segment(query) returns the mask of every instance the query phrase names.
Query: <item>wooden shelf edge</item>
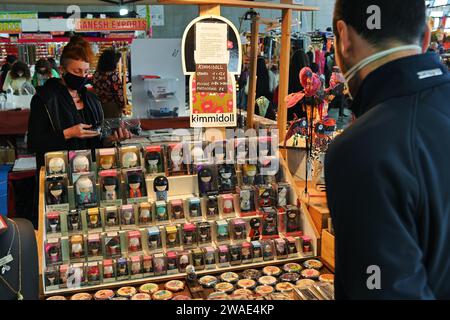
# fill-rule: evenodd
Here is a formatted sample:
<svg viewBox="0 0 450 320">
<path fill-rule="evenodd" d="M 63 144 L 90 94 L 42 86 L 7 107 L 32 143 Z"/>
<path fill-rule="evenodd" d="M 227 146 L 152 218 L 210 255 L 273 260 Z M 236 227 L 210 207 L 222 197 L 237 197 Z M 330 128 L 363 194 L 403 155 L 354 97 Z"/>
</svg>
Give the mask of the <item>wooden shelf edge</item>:
<svg viewBox="0 0 450 320">
<path fill-rule="evenodd" d="M 307 11 L 311 12 L 315 11 L 319 11 L 319 7 L 314 7 L 298 5 L 278 3 L 262 2 L 254 1 L 256 2 L 249 1 L 227 0 L 160 0 L 156 1 L 160 4 L 171 5 L 217 5 L 235 7 L 251 8 L 266 9 L 291 10 L 298 11 Z M 143 1 L 146 2 L 152 2 L 150 1 Z"/>
</svg>

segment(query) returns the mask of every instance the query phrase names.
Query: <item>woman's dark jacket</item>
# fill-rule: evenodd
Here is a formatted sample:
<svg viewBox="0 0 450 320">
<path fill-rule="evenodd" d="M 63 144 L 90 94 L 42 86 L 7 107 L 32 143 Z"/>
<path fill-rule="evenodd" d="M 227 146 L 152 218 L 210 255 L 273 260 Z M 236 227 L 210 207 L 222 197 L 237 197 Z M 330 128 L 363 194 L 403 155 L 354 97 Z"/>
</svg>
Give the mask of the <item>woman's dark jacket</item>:
<svg viewBox="0 0 450 320">
<path fill-rule="evenodd" d="M 28 147 L 32 152 L 36 153 L 37 166 L 38 170 L 44 163 L 44 154 L 52 151 L 71 150 L 93 149 L 101 147 L 101 138 L 97 137 L 88 139 L 80 139 L 76 138 L 65 140 L 63 132 L 64 130 L 80 123 L 91 124 L 95 126 L 101 124 L 104 118 L 101 104 L 96 95 L 84 89 L 80 93 L 85 107 L 82 115 L 77 109 L 74 102 L 67 88 L 62 84 L 60 79 L 51 78 L 47 81 L 44 86 L 37 88 L 37 91 L 31 102 L 31 109 L 28 130 Z"/>
</svg>

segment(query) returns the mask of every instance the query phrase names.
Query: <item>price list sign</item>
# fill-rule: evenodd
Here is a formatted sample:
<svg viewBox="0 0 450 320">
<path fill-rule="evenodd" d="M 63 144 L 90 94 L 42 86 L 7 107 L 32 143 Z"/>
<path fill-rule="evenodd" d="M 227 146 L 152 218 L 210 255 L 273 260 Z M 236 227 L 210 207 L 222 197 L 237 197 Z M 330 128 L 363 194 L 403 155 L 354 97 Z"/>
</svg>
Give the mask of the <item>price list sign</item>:
<svg viewBox="0 0 450 320">
<path fill-rule="evenodd" d="M 216 93 L 226 93 L 228 89 L 228 73 L 226 64 L 198 64 L 196 67 L 197 92 Z"/>
</svg>

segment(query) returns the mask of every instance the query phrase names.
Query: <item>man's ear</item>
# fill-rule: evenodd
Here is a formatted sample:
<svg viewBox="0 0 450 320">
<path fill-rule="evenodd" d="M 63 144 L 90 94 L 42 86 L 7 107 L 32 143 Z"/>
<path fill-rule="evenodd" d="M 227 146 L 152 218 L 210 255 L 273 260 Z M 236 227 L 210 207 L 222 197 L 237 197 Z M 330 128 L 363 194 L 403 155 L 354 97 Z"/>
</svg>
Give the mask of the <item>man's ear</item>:
<svg viewBox="0 0 450 320">
<path fill-rule="evenodd" d="M 431 36 L 432 30 L 430 24 L 427 23 L 425 27 L 424 35 L 422 45 L 422 50 L 425 54 L 430 46 L 431 40 Z"/>
<path fill-rule="evenodd" d="M 343 57 L 345 58 L 349 58 L 350 53 L 351 49 L 350 32 L 349 27 L 343 20 L 339 20 L 338 22 L 337 20 L 337 32 L 339 36 L 339 41 L 340 51 Z"/>
</svg>

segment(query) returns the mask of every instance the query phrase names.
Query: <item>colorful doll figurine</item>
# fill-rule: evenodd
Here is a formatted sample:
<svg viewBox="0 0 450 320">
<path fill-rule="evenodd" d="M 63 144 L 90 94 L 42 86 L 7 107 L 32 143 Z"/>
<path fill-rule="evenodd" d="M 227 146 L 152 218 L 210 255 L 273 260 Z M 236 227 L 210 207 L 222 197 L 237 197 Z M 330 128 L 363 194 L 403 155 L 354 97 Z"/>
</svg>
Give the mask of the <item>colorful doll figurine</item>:
<svg viewBox="0 0 450 320">
<path fill-rule="evenodd" d="M 283 207 L 287 205 L 287 201 L 288 187 L 286 186 L 280 186 L 278 189 L 278 207 Z"/>
<path fill-rule="evenodd" d="M 48 185 L 48 197 L 47 204 L 54 205 L 61 204 L 63 200 L 63 198 L 65 194 L 66 188 L 63 182 L 61 181 L 55 181 L 57 182 L 53 182 Z"/>
<path fill-rule="evenodd" d="M 199 236 L 200 234 L 199 240 L 201 243 L 205 243 L 208 242 L 209 239 L 210 225 L 206 223 L 201 223 L 199 227 Z"/>
<path fill-rule="evenodd" d="M 130 199 L 137 198 L 141 198 L 142 196 L 141 184 L 142 184 L 142 176 L 136 173 L 133 173 L 128 176 L 129 193 L 129 197 Z"/>
<path fill-rule="evenodd" d="M 212 182 L 213 176 L 212 171 L 208 168 L 203 168 L 199 171 L 198 175 L 200 195 L 207 195 L 212 191 Z"/>
<path fill-rule="evenodd" d="M 122 164 L 123 168 L 131 168 L 136 166 L 138 161 L 138 158 L 135 152 L 127 152 L 123 154 L 122 159 Z"/>
<path fill-rule="evenodd" d="M 207 215 L 209 216 L 213 216 L 218 215 L 218 204 L 217 197 L 213 196 L 209 196 L 207 202 Z"/>
<path fill-rule="evenodd" d="M 232 179 L 233 173 L 233 169 L 232 165 L 226 164 L 220 166 L 219 170 L 219 174 L 218 178 L 219 182 L 219 188 L 221 192 L 233 192 L 234 186 L 233 180 Z"/>
<path fill-rule="evenodd" d="M 183 148 L 176 147 L 171 150 L 170 158 L 171 160 L 171 168 L 172 172 L 177 172 L 182 171 L 183 167 L 182 169 L 184 155 L 183 154 Z"/>
<path fill-rule="evenodd" d="M 255 181 L 255 177 L 257 173 L 257 169 L 256 165 L 252 164 L 247 164 L 243 166 L 244 174 L 244 183 L 248 185 L 253 185 Z"/>
<path fill-rule="evenodd" d="M 80 155 L 82 154 L 78 155 L 73 159 L 73 172 L 76 173 L 89 172 L 89 159 L 84 155 Z"/>
<path fill-rule="evenodd" d="M 80 228 L 81 226 L 80 215 L 78 211 L 79 210 L 70 210 L 68 214 L 68 227 L 70 231 L 76 231 L 82 229 Z"/>
<path fill-rule="evenodd" d="M 157 221 L 164 221 L 168 220 L 166 204 L 164 201 L 159 201 L 155 204 L 156 208 L 156 217 Z"/>
<path fill-rule="evenodd" d="M 65 172 L 65 162 L 62 158 L 56 157 L 49 159 L 48 169 L 50 174 L 61 174 Z"/>
<path fill-rule="evenodd" d="M 162 172 L 161 164 L 162 164 L 161 154 L 158 152 L 154 151 L 150 151 L 145 155 L 145 159 L 148 167 L 148 173 L 152 174 Z"/>
<path fill-rule="evenodd" d="M 197 217 L 201 216 L 201 214 L 200 210 L 201 210 L 200 206 L 200 202 L 198 201 L 191 201 L 189 205 L 189 211 L 190 217 Z"/>
<path fill-rule="evenodd" d="M 177 205 L 179 204 L 172 206 L 172 215 L 173 219 L 180 219 L 184 218 L 183 208 L 182 205 Z"/>
<path fill-rule="evenodd" d="M 218 224 L 217 229 L 217 236 L 219 241 L 223 241 L 228 239 L 229 237 L 228 224 L 226 223 L 222 223 L 224 224 Z"/>
<path fill-rule="evenodd" d="M 189 264 L 189 256 L 185 254 L 184 254 L 180 256 L 179 261 L 179 269 L 182 270 L 186 270 L 186 269 Z"/>
<path fill-rule="evenodd" d="M 154 179 L 153 187 L 154 185 L 154 191 L 156 194 L 156 200 L 159 201 L 167 201 L 167 194 L 169 190 L 169 183 L 168 179 L 164 176 L 159 176 Z"/>
<path fill-rule="evenodd" d="M 259 203 L 260 207 L 269 207 L 273 206 L 272 195 L 272 189 L 268 188 L 269 189 L 263 189 L 261 194 L 260 196 Z"/>
<path fill-rule="evenodd" d="M 276 235 L 278 234 L 277 225 L 277 216 L 276 212 L 269 212 L 265 218 L 264 220 L 263 227 L 263 235 L 268 236 Z"/>
<path fill-rule="evenodd" d="M 114 162 L 114 155 L 103 155 L 105 156 L 101 156 L 100 161 L 100 165 L 103 170 L 108 170 L 112 168 L 113 168 Z"/>
<path fill-rule="evenodd" d="M 92 203 L 94 199 L 93 191 L 93 183 L 92 181 L 89 177 L 83 176 L 77 180 L 76 185 L 76 190 L 78 198 L 78 204 L 82 205 Z"/>
<path fill-rule="evenodd" d="M 298 232 L 300 231 L 300 218 L 298 209 L 295 207 L 289 207 L 287 211 L 287 216 L 286 231 L 287 233 Z"/>
<path fill-rule="evenodd" d="M 139 219 L 140 223 L 149 223 L 151 220 L 151 207 L 149 203 L 142 203 L 140 204 L 139 213 Z"/>
<path fill-rule="evenodd" d="M 252 218 L 249 223 L 250 225 L 250 229 L 249 236 L 252 242 L 260 239 L 261 231 L 261 223 L 259 218 Z"/>
<path fill-rule="evenodd" d="M 105 199 L 108 200 L 116 200 L 117 198 L 117 194 L 116 190 L 118 189 L 118 181 L 116 177 L 112 176 L 105 176 L 103 182 L 103 190 L 105 194 Z"/>
<path fill-rule="evenodd" d="M 223 196 L 223 213 L 225 214 L 229 214 L 233 212 L 234 207 L 233 202 L 233 196 L 231 195 L 228 197 Z"/>
<path fill-rule="evenodd" d="M 251 193 L 253 191 L 249 190 L 242 190 L 240 194 L 240 207 L 242 212 L 248 212 L 252 210 L 252 206 L 251 199 L 252 198 Z"/>
<path fill-rule="evenodd" d="M 106 218 L 106 222 L 107 226 L 111 227 L 116 225 L 118 221 L 117 211 L 118 210 L 113 207 L 113 208 L 109 210 L 107 208 Z"/>
</svg>

